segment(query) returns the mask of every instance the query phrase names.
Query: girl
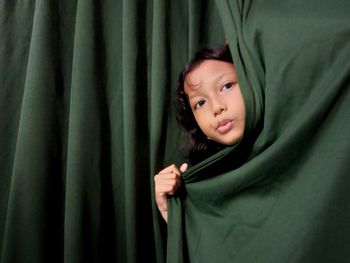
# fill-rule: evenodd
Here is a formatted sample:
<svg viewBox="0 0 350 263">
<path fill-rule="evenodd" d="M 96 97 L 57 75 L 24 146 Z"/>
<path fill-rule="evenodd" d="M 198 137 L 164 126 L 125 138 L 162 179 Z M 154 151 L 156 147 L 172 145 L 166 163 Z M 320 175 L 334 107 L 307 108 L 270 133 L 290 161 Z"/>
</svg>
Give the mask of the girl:
<svg viewBox="0 0 350 263">
<path fill-rule="evenodd" d="M 177 120 L 186 132 L 185 152 L 192 165 L 208 157 L 222 148 L 226 145 L 234 145 L 242 138 L 245 126 L 245 108 L 244 103 L 238 82 L 236 72 L 229 49 L 211 48 L 205 48 L 196 53 L 193 59 L 188 63 L 180 74 L 176 88 Z M 155 187 L 156 203 L 163 218 L 167 223 L 167 201 L 169 195 L 174 195 L 181 183 L 181 174 L 187 170 L 188 164 L 184 163 L 179 167 L 173 164 L 165 168 L 155 175 Z"/>
</svg>

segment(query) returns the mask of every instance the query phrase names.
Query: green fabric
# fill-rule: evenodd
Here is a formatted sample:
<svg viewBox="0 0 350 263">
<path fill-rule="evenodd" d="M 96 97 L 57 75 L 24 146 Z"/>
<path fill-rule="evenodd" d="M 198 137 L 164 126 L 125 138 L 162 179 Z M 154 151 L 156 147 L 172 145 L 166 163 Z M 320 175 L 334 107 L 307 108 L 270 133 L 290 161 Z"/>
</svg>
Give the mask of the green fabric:
<svg viewBox="0 0 350 263">
<path fill-rule="evenodd" d="M 175 80 L 179 71 L 195 50 L 204 45 L 224 43 L 224 31 L 214 1 L 165 1 L 161 0 L 147 1 L 125 0 L 83 1 L 65 0 L 54 1 L 36 0 L 1 0 L 0 5 L 0 263 L 44 262 L 165 262 L 165 224 L 161 221 L 153 200 L 153 176 L 160 168 L 182 159 L 179 149 L 180 132 L 175 121 L 172 96 Z"/>
<path fill-rule="evenodd" d="M 223 262 L 350 262 L 350 199 L 349 195 L 350 175 L 350 3 L 346 0 L 293 0 L 289 1 L 269 0 L 261 1 L 243 0 L 221 1 L 216 2 L 237 68 L 240 85 L 247 106 L 247 134 L 239 145 L 228 148 L 193 167 L 183 174 L 184 188 L 169 202 L 168 245 L 168 262 Z"/>
</svg>

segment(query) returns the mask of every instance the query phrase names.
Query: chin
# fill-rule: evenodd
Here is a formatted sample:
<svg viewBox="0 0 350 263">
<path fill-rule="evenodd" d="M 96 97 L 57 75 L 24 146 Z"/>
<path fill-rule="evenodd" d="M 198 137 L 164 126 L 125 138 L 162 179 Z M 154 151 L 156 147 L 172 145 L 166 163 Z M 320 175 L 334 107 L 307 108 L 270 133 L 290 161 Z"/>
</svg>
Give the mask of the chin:
<svg viewBox="0 0 350 263">
<path fill-rule="evenodd" d="M 231 146 L 237 144 L 242 138 L 244 136 L 239 136 L 241 137 L 230 139 L 232 140 L 228 140 L 225 142 L 222 143 L 229 146 Z"/>
</svg>

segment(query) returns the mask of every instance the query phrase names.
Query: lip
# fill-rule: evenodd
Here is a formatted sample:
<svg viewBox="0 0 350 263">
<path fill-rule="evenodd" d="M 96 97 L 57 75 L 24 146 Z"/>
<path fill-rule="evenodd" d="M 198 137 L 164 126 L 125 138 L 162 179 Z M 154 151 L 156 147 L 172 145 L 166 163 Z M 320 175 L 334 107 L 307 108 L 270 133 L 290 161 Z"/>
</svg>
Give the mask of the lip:
<svg viewBox="0 0 350 263">
<path fill-rule="evenodd" d="M 231 130 L 233 126 L 233 121 L 231 120 L 224 120 L 220 121 L 217 125 L 216 130 L 221 134 L 223 134 Z"/>
</svg>

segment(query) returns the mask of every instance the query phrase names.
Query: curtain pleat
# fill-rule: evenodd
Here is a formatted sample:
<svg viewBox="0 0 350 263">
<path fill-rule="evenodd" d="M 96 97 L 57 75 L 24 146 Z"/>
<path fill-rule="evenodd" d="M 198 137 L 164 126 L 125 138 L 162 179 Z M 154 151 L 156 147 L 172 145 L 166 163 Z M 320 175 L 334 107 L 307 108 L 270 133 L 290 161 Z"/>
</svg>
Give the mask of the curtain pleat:
<svg viewBox="0 0 350 263">
<path fill-rule="evenodd" d="M 153 175 L 167 164 L 181 162 L 183 158 L 180 151 L 181 133 L 175 121 L 174 92 L 177 76 L 184 64 L 198 47 L 210 44 L 217 45 L 224 43 L 224 35 L 220 19 L 213 1 L 127 1 L 41 1 L 3 0 L 0 4 L 0 238 L 0 263 L 31 262 L 165 262 L 166 226 L 160 217 L 154 202 Z"/>
</svg>

